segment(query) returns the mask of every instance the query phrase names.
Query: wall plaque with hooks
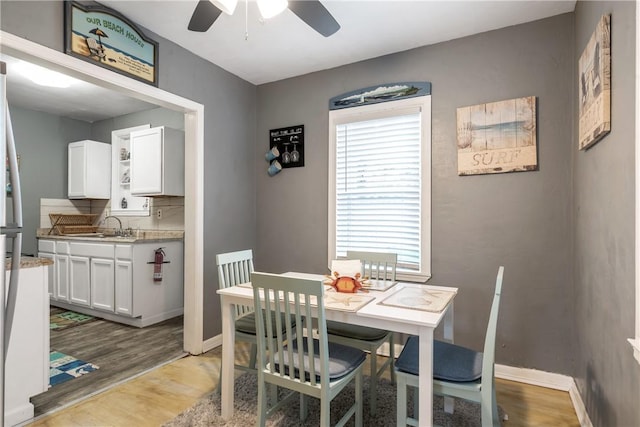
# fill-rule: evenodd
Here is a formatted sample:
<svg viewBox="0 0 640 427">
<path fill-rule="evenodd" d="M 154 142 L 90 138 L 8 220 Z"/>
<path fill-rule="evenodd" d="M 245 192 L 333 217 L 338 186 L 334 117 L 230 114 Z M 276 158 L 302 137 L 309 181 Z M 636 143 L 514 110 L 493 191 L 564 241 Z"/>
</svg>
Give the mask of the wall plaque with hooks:
<svg viewBox="0 0 640 427">
<path fill-rule="evenodd" d="M 269 151 L 274 147 L 278 149 L 273 151 L 280 154 L 273 159 L 277 160 L 283 168 L 304 167 L 304 125 L 293 126 L 270 130 L 269 141 Z"/>
</svg>

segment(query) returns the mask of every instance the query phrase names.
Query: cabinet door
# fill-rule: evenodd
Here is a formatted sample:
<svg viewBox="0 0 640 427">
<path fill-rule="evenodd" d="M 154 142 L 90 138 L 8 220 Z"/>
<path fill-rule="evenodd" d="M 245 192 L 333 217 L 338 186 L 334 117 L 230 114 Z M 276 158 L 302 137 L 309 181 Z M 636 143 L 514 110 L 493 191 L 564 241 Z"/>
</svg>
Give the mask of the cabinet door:
<svg viewBox="0 0 640 427">
<path fill-rule="evenodd" d="M 55 254 L 52 253 L 38 252 L 38 257 L 46 259 L 50 259 L 55 262 L 53 264 L 48 266 L 47 270 L 47 274 L 48 292 L 49 298 L 55 298 L 55 290 L 56 286 L 55 282 L 56 278 L 56 272 Z"/>
<path fill-rule="evenodd" d="M 69 289 L 69 255 L 61 255 L 55 254 L 55 261 L 56 267 L 55 269 L 56 275 L 54 293 L 56 299 L 63 301 L 68 301 L 69 299 L 68 289 Z"/>
<path fill-rule="evenodd" d="M 163 190 L 163 176 L 162 172 L 163 154 L 163 127 L 158 127 L 140 131 L 132 132 L 130 137 L 131 153 L 131 159 L 130 163 L 131 171 L 131 179 L 130 188 L 131 194 L 145 195 L 162 194 Z"/>
<path fill-rule="evenodd" d="M 83 144 L 77 144 L 73 143 L 68 146 L 68 198 L 84 197 L 86 192 L 85 184 L 86 186 L 86 146 Z"/>
<path fill-rule="evenodd" d="M 69 302 L 76 304 L 87 306 L 90 306 L 90 258 L 77 256 L 69 256 L 70 271 L 69 278 Z"/>
<path fill-rule="evenodd" d="M 116 260 L 115 267 L 115 281 L 116 285 L 115 292 L 115 313 L 133 316 L 133 271 L 132 262 L 127 260 Z"/>
<path fill-rule="evenodd" d="M 114 259 L 91 258 L 91 307 L 94 308 L 114 312 Z"/>
</svg>

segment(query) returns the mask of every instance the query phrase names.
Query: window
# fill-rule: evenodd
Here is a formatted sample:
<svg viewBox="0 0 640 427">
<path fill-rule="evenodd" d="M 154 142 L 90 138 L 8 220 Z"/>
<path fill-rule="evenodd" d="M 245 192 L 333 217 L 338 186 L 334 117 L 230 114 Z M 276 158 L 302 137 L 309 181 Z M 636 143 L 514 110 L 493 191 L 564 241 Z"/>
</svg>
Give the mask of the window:
<svg viewBox="0 0 640 427">
<path fill-rule="evenodd" d="M 431 182 L 430 95 L 402 100 L 330 111 L 329 194 L 329 261 L 345 256 L 348 250 L 383 252 L 394 252 L 398 254 L 398 275 L 401 280 L 426 281 L 430 276 L 430 216 Z"/>
</svg>

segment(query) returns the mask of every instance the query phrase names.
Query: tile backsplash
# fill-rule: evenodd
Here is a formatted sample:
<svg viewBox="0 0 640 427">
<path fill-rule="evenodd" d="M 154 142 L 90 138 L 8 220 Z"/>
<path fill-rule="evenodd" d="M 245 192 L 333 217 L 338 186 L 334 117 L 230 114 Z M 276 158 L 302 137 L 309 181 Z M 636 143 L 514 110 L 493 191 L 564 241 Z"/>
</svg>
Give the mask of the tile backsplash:
<svg viewBox="0 0 640 427">
<path fill-rule="evenodd" d="M 128 228 L 144 230 L 184 230 L 184 197 L 151 197 L 150 202 L 150 216 L 117 216 L 122 222 L 123 228 Z M 50 228 L 52 225 L 48 213 L 83 214 L 99 214 L 95 224 L 105 228 L 117 228 L 117 221 L 110 219 L 104 224 L 104 218 L 110 210 L 110 200 L 80 200 L 58 199 L 44 199 L 40 200 L 40 228 Z M 161 209 L 161 219 L 156 213 Z"/>
</svg>

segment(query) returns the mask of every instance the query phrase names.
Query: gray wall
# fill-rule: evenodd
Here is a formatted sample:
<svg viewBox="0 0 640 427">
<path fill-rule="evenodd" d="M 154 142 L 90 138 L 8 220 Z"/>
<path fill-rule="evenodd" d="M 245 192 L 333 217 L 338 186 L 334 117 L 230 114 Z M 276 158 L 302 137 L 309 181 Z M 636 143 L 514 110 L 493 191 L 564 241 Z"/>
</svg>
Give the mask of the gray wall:
<svg viewBox="0 0 640 427">
<path fill-rule="evenodd" d="M 219 299 L 215 293 L 217 286 L 217 274 L 215 266 L 215 254 L 255 246 L 256 226 L 254 152 L 256 87 L 251 84 L 200 58 L 170 41 L 148 31 L 148 36 L 159 42 L 159 88 L 197 102 L 204 104 L 205 144 L 204 152 L 205 212 L 204 251 L 204 329 L 203 338 L 207 339 L 220 333 Z M 0 6 L 0 25 L 2 30 L 41 44 L 63 53 L 63 1 L 1 1 Z M 47 17 L 37 20 L 33 17 Z"/>
<path fill-rule="evenodd" d="M 179 130 L 184 130 L 184 116 L 182 113 L 158 107 L 150 110 L 129 114 L 95 122 L 91 124 L 92 138 L 96 140 L 111 143 L 111 135 L 112 131 L 131 127 L 149 124 L 153 127 L 164 126 Z"/>
<path fill-rule="evenodd" d="M 287 80 L 255 87 L 151 33 L 160 43 L 160 88 L 205 104 L 205 332 L 204 339 L 219 333 L 219 308 L 214 293 L 217 282 L 213 259 L 216 252 L 255 247 L 256 268 L 274 271 L 297 270 L 322 272 L 326 271 L 328 98 L 338 94 L 379 83 L 423 79 L 433 83 L 432 208 L 433 283 L 458 286 L 461 290 L 456 302 L 456 340 L 479 349 L 497 266 L 506 265 L 505 284 L 498 334 L 497 363 L 574 375 L 595 426 L 639 425 L 640 370 L 625 339 L 633 335 L 634 265 L 633 63 L 635 26 L 633 2 L 578 2 L 576 12 Z M 460 177 L 456 174 L 455 107 L 531 95 L 538 97 L 538 172 Z M 576 93 L 576 62 L 601 13 L 613 12 L 613 101 L 611 134 L 586 152 L 577 150 Z M 1 29 L 62 51 L 62 2 L 0 2 Z M 268 147 L 268 129 L 304 123 L 306 134 L 306 166 L 268 178 L 263 156 Z M 48 16 L 47 20 L 34 20 L 32 16 Z M 44 179 L 42 169 L 33 176 Z"/>
<path fill-rule="evenodd" d="M 573 353 L 576 359 L 575 378 L 594 426 L 640 426 L 640 367 L 633 357 L 632 350 L 626 339 L 634 336 L 635 297 L 634 262 L 634 214 L 635 68 L 635 2 L 603 2 L 579 1 L 575 13 L 575 40 L 576 64 L 602 14 L 611 14 L 612 61 L 611 133 L 586 151 L 577 151 L 577 125 L 575 121 L 572 148 L 575 223 L 574 290 L 577 345 Z"/>
<path fill-rule="evenodd" d="M 505 278 L 497 341 L 497 363 L 572 375 L 574 340 L 571 259 L 571 177 L 573 70 L 573 13 L 400 53 L 258 87 L 258 117 L 256 150 L 258 225 L 257 268 L 272 271 L 300 270 L 325 273 L 327 260 L 328 101 L 332 96 L 376 84 L 403 81 L 430 81 L 432 85 L 432 283 L 457 286 L 455 333 L 458 342 L 481 350 L 498 266 L 505 265 Z M 456 107 L 533 95 L 537 97 L 539 171 L 462 177 L 457 175 L 456 138 Z M 267 175 L 264 154 L 268 148 L 268 129 L 297 124 L 305 124 L 305 167 L 285 170 L 271 179 Z"/>
<path fill-rule="evenodd" d="M 28 254 L 37 254 L 37 244 L 35 233 L 40 224 L 40 198 L 67 198 L 67 146 L 69 142 L 91 138 L 91 124 L 85 122 L 25 109 L 10 105 L 17 152 L 21 157 L 20 169 L 23 200 L 23 217 L 24 227 L 22 252 Z"/>
</svg>

